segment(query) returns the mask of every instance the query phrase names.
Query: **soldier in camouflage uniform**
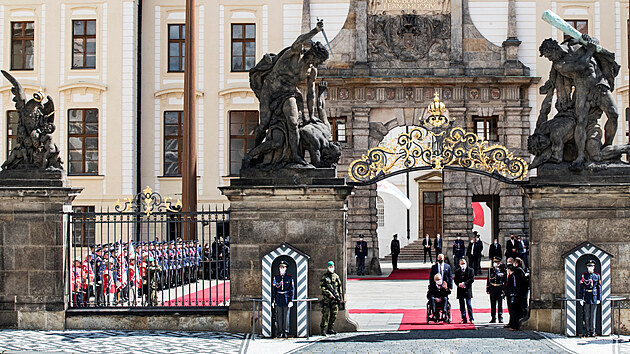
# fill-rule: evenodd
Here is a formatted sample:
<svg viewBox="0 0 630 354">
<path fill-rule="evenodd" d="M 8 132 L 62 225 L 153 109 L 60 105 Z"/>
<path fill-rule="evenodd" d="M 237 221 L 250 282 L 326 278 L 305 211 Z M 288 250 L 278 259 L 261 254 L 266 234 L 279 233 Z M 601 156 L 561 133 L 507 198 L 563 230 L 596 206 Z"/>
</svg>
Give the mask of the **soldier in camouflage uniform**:
<svg viewBox="0 0 630 354">
<path fill-rule="evenodd" d="M 322 305 L 322 320 L 320 325 L 323 337 L 329 334 L 336 334 L 333 328 L 336 317 L 339 310 L 339 305 L 343 304 L 343 298 L 342 283 L 340 277 L 335 272 L 334 261 L 328 261 L 328 271 L 320 278 L 320 286 L 323 294 Z"/>
<path fill-rule="evenodd" d="M 157 290 L 160 284 L 160 275 L 163 269 L 158 265 L 157 265 L 153 257 L 149 256 L 147 260 L 149 264 L 146 270 L 146 281 L 148 288 L 148 292 L 149 298 L 148 300 L 149 306 L 158 306 Z"/>
</svg>

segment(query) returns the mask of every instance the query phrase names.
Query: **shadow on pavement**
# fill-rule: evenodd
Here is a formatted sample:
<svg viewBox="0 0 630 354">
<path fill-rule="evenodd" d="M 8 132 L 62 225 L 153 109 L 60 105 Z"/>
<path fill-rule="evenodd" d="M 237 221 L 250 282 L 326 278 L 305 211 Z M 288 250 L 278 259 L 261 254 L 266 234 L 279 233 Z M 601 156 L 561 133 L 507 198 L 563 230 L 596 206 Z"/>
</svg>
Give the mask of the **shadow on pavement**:
<svg viewBox="0 0 630 354">
<path fill-rule="evenodd" d="M 375 343 L 391 341 L 397 341 L 427 339 L 437 340 L 441 339 L 450 340 L 457 338 L 464 339 L 469 338 L 473 338 L 477 339 L 486 338 L 509 339 L 514 340 L 537 340 L 544 339 L 544 337 L 532 331 L 511 331 L 501 328 L 487 328 L 475 330 L 442 330 L 438 331 L 424 330 L 400 331 L 375 332 L 369 333 L 345 333 L 337 337 L 328 337 L 319 341 L 319 343 L 347 343 L 351 342 L 364 343 Z"/>
</svg>

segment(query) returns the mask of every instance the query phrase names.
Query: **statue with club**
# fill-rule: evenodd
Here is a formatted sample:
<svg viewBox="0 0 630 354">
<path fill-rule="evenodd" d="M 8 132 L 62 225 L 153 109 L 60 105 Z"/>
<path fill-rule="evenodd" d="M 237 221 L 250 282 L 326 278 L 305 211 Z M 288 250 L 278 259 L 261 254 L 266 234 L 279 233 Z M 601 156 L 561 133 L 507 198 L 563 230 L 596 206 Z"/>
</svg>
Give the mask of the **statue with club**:
<svg viewBox="0 0 630 354">
<path fill-rule="evenodd" d="M 611 92 L 614 90 L 614 81 L 619 72 L 620 66 L 616 63 L 614 54 L 601 47 L 597 40 L 579 32 L 551 11 L 545 11 L 542 19 L 560 29 L 571 37 L 562 43 L 549 39 L 544 40 L 539 49 L 540 55 L 549 59 L 552 63 L 549 79 L 540 89 L 540 93 L 545 95 L 534 133 L 528 140 L 528 149 L 535 157 L 531 167 L 535 168 L 547 162 L 558 163 L 571 160 L 570 169 L 579 171 L 585 168 L 594 169 L 605 168 L 606 163 L 619 162 L 621 155 L 630 151 L 630 147 L 626 145 L 616 146 L 612 145 L 618 125 L 618 111 Z M 554 92 L 556 96 L 556 108 L 558 113 L 553 119 L 548 120 Z M 598 121 L 604 112 L 607 118 L 603 133 Z"/>
<path fill-rule="evenodd" d="M 323 21 L 319 20 L 313 30 L 299 36 L 294 43 L 277 54 L 266 54 L 250 71 L 250 85 L 260 103 L 260 121 L 254 132 L 255 136 L 255 146 L 244 156 L 242 168 L 271 170 L 289 168 L 334 167 L 342 151 L 338 144 L 329 142 L 330 126 L 325 115 L 325 108 L 323 100 L 326 84 L 316 84 L 317 67 L 329 58 L 329 51 L 319 42 L 311 42 L 312 37 L 323 31 Z M 299 88 L 306 81 L 307 87 L 306 108 L 304 98 Z M 309 151 L 311 163 L 305 161 L 305 151 Z"/>
</svg>

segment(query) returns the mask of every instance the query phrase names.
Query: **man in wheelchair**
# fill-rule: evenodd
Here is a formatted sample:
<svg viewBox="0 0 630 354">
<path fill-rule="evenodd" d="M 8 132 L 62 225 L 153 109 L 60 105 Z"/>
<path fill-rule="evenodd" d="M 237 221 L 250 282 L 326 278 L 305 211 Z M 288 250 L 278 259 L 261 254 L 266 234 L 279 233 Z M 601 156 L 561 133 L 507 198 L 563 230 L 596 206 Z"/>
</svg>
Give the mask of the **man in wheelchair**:
<svg viewBox="0 0 630 354">
<path fill-rule="evenodd" d="M 452 292 L 448 287 L 447 282 L 443 280 L 439 273 L 434 275 L 434 280 L 433 284 L 429 284 L 427 295 L 429 302 L 427 309 L 427 323 L 431 320 L 436 322 L 439 321 L 443 321 L 450 322 L 450 305 L 448 299 L 448 295 Z"/>
</svg>

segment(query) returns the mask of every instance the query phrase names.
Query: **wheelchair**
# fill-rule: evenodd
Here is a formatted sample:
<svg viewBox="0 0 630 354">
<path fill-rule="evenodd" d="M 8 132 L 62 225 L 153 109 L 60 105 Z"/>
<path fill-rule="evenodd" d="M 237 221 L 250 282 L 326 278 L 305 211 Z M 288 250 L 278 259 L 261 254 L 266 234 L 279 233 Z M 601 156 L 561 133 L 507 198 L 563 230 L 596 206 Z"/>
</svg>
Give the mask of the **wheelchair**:
<svg viewBox="0 0 630 354">
<path fill-rule="evenodd" d="M 449 324 L 451 323 L 451 303 L 447 297 L 447 301 L 445 305 L 443 304 L 437 303 L 436 307 L 438 313 L 435 320 L 433 317 L 431 306 L 431 300 L 427 301 L 426 320 L 427 325 L 432 321 L 439 322 L 443 322 Z"/>
</svg>

